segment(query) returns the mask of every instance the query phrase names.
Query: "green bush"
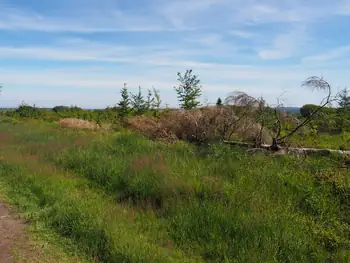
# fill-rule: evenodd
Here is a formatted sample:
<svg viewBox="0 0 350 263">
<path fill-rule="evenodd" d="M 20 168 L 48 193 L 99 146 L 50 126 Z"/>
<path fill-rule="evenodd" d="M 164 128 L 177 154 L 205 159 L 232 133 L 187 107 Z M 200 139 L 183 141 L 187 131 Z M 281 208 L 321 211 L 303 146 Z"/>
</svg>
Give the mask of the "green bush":
<svg viewBox="0 0 350 263">
<path fill-rule="evenodd" d="M 42 116 L 43 115 L 42 111 L 34 106 L 24 105 L 20 105 L 16 111 L 15 110 L 16 115 L 20 117 L 21 118 L 38 118 Z"/>
</svg>

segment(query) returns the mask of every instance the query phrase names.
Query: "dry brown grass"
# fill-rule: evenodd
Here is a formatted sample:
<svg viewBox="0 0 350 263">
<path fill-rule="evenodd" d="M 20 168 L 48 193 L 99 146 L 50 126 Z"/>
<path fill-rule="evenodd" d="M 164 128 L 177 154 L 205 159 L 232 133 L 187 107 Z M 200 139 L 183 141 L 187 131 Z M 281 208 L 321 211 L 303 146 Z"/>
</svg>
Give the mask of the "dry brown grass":
<svg viewBox="0 0 350 263">
<path fill-rule="evenodd" d="M 126 121 L 128 128 L 139 132 L 151 138 L 163 140 L 170 142 L 174 142 L 178 140 L 183 140 L 191 142 L 205 142 L 216 139 L 228 139 L 232 133 L 245 140 L 253 142 L 259 133 L 261 126 L 257 124 L 253 124 L 251 120 L 245 118 L 241 120 L 235 114 L 232 108 L 224 107 L 207 107 L 205 108 L 186 111 L 171 111 L 164 113 L 158 118 L 143 115 L 129 118 Z M 272 140 L 266 129 L 263 133 L 263 143 L 270 143 Z"/>
<path fill-rule="evenodd" d="M 84 129 L 94 130 L 96 129 L 99 129 L 99 126 L 94 122 L 89 121 L 80 119 L 72 118 L 65 118 L 67 119 L 62 119 L 58 122 L 61 127 L 64 128 Z"/>
</svg>

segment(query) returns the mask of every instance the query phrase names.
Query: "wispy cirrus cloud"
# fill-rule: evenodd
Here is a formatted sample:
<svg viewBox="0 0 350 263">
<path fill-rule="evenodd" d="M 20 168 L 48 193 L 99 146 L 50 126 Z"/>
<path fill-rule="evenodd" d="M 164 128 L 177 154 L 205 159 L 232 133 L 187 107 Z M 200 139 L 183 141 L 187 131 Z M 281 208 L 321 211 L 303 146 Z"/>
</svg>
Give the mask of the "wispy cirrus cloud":
<svg viewBox="0 0 350 263">
<path fill-rule="evenodd" d="M 272 41 L 271 46 L 266 49 L 259 51 L 259 56 L 263 59 L 267 60 L 271 60 L 284 59 L 292 57 L 296 52 L 300 51 L 301 47 L 307 43 L 308 39 L 306 31 L 304 28 L 298 28 L 287 33 L 281 34 L 274 37 Z"/>
<path fill-rule="evenodd" d="M 346 46 L 343 46 L 335 48 L 336 49 L 327 50 L 322 53 L 315 55 L 308 56 L 303 58 L 303 62 L 306 63 L 310 63 L 325 62 L 333 60 L 346 58 L 350 59 L 350 45 Z"/>
<path fill-rule="evenodd" d="M 178 46 L 160 46 L 117 45 L 98 42 L 84 41 L 77 41 L 61 41 L 61 43 L 49 46 L 36 45 L 22 46 L 18 47 L 10 46 L 0 46 L 0 58 L 7 59 L 11 59 L 41 61 L 45 61 L 82 62 L 87 61 L 92 62 L 121 63 L 138 64 L 158 66 L 179 67 L 179 66 L 186 67 L 200 66 L 206 68 L 210 63 L 192 60 L 190 56 L 194 54 L 199 55 L 203 55 L 211 50 L 209 49 L 198 51 L 199 50 L 189 48 L 185 49 Z"/>
<path fill-rule="evenodd" d="M 117 9 L 113 10 L 103 9 L 98 12 L 97 11 L 89 10 L 83 12 L 78 10 L 67 15 L 66 13 L 52 15 L 48 15 L 44 13 L 30 11 L 12 7 L 4 7 L 0 9 L 0 29 L 5 30 L 25 30 L 51 32 L 72 32 L 83 33 L 106 32 L 131 31 L 161 31 L 172 30 L 172 28 L 158 22 L 156 18 L 139 14 L 127 13 L 121 11 Z"/>
<path fill-rule="evenodd" d="M 7 30 L 31 30 L 51 32 L 79 32 L 83 33 L 102 32 L 135 31 L 151 31 L 184 30 L 206 28 L 224 28 L 229 29 L 238 25 L 286 22 L 298 22 L 313 21 L 322 17 L 349 13 L 349 3 L 343 0 L 333 4 L 328 1 L 319 1 L 313 0 L 306 3 L 300 0 L 290 1 L 267 0 L 263 1 L 251 0 L 192 0 L 164 1 L 152 0 L 145 2 L 137 0 L 130 1 L 130 4 L 136 7 L 126 9 L 112 1 L 90 0 L 92 1 L 78 1 L 74 3 L 67 1 L 62 1 L 62 8 L 55 6 L 45 11 L 25 8 L 10 2 L 0 5 L 0 29 Z"/>
<path fill-rule="evenodd" d="M 229 32 L 230 35 L 240 38 L 246 39 L 250 39 L 256 36 L 256 33 L 251 32 L 237 29 L 238 30 L 233 30 Z"/>
</svg>

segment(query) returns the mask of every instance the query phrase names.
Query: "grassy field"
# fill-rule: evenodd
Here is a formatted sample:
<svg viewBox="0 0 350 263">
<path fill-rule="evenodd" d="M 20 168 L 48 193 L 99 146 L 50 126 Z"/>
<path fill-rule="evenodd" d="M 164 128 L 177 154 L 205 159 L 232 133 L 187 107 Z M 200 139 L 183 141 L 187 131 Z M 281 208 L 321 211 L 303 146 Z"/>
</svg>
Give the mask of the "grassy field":
<svg viewBox="0 0 350 263">
<path fill-rule="evenodd" d="M 291 137 L 290 141 L 291 145 L 298 147 L 324 148 L 339 150 L 350 150 L 350 133 L 348 132 L 345 132 L 341 133 L 332 135 L 325 133 L 312 136 L 302 136 L 297 134 L 296 136 Z"/>
<path fill-rule="evenodd" d="M 340 158 L 283 156 L 269 156 L 262 154 L 248 154 L 242 149 L 219 145 L 197 148 L 183 142 L 172 145 L 162 144 L 129 132 L 110 133 L 62 129 L 53 124 L 45 124 L 41 122 L 0 123 L 0 191 L 22 212 L 24 217 L 32 222 L 31 230 L 44 240 L 48 236 L 70 255 L 89 262 L 350 262 L 350 183 L 349 170 L 339 168 Z"/>
</svg>

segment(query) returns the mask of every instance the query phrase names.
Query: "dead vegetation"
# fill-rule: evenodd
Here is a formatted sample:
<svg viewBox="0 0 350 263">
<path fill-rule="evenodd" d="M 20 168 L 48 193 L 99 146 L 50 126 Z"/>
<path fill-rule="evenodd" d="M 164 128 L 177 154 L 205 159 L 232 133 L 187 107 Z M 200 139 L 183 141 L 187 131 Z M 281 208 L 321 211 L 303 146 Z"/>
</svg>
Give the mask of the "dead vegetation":
<svg viewBox="0 0 350 263">
<path fill-rule="evenodd" d="M 130 117 L 123 119 L 123 123 L 127 128 L 141 133 L 150 138 L 172 143 L 180 140 L 199 144 L 218 141 L 235 145 L 241 145 L 242 141 L 253 146 L 253 148 L 285 152 L 320 152 L 318 149 L 294 148 L 289 147 L 289 139 L 295 134 L 304 132 L 307 126 L 322 109 L 333 102 L 337 102 L 339 98 L 339 94 L 332 96 L 332 89 L 329 83 L 322 78 L 312 77 L 304 81 L 302 86 L 326 92 L 327 94 L 315 111 L 310 113 L 310 115 L 301 121 L 296 118 L 284 113 L 279 109 L 282 105 L 278 97 L 276 107 L 272 107 L 267 104 L 263 98 L 254 98 L 243 92 L 237 91 L 230 94 L 225 100 L 225 105 L 218 105 L 214 107 L 207 107 L 184 110 L 168 110 L 157 115 L 152 116 L 145 114 Z M 101 126 L 93 122 L 76 119 L 64 119 L 59 122 L 62 127 L 85 129 L 100 129 Z M 328 152 L 337 153 L 340 151 L 335 150 L 326 149 Z"/>
<path fill-rule="evenodd" d="M 65 118 L 67 119 L 62 119 L 58 122 L 61 127 L 64 128 L 84 129 L 95 130 L 100 128 L 101 127 L 94 122 L 80 119 L 74 118 Z"/>
<path fill-rule="evenodd" d="M 331 87 L 324 79 L 316 77 L 312 77 L 303 82 L 303 86 L 312 88 L 317 90 L 326 91 L 327 94 L 315 111 L 310 114 L 310 116 L 301 121 L 278 110 L 282 105 L 277 98 L 278 104 L 275 108 L 267 105 L 263 98 L 254 98 L 243 92 L 233 92 L 225 99 L 225 105 L 213 107 L 207 107 L 182 111 L 174 110 L 163 113 L 157 118 L 146 116 L 142 116 L 132 117 L 126 120 L 128 128 L 139 132 L 151 138 L 163 140 L 170 142 L 181 140 L 187 141 L 193 143 L 207 143 L 211 141 L 220 141 L 228 144 L 242 146 L 242 142 L 252 148 L 256 148 L 256 150 L 268 150 L 282 154 L 290 153 L 307 154 L 329 154 L 333 153 L 337 154 L 348 155 L 350 152 L 330 149 L 299 148 L 289 147 L 289 138 L 298 133 L 303 133 L 316 114 L 332 102 L 336 102 L 339 98 L 339 94 L 332 96 L 331 91 Z"/>
<path fill-rule="evenodd" d="M 237 116 L 234 108 L 230 106 L 223 106 L 221 107 L 207 107 L 199 109 L 195 109 L 186 111 L 171 111 L 161 114 L 159 118 L 142 115 L 128 118 L 126 121 L 128 128 L 140 132 L 150 138 L 173 142 L 179 140 L 183 140 L 195 143 L 202 143 L 214 140 L 231 139 L 234 135 L 246 141 L 253 142 L 258 135 L 261 129 L 260 125 L 244 115 L 244 118 Z M 270 143 L 272 139 L 268 131 L 266 129 L 263 133 L 263 143 Z"/>
</svg>

